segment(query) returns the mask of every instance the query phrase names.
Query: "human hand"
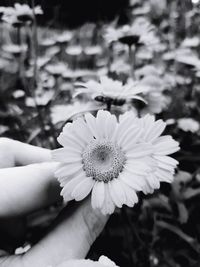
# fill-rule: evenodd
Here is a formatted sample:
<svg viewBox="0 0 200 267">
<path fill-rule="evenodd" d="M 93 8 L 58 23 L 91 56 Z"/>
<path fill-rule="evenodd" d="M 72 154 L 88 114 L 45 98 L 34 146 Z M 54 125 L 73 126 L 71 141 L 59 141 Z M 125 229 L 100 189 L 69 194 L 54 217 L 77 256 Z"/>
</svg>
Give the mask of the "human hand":
<svg viewBox="0 0 200 267">
<path fill-rule="evenodd" d="M 14 235 L 19 238 L 24 234 L 24 218 L 33 212 L 48 206 L 56 202 L 60 199 L 60 188 L 59 184 L 54 177 L 54 172 L 58 164 L 51 161 L 50 151 L 46 149 L 36 147 L 5 138 L 0 138 L 0 175 L 0 230 L 5 235 Z M 50 228 L 48 234 L 26 253 L 22 255 L 3 255 L 0 258 L 0 267 L 34 267 L 38 266 L 43 267 L 52 266 L 56 266 L 71 259 L 78 259 L 85 258 L 93 242 L 100 233 L 107 222 L 108 217 L 104 216 L 91 208 L 90 201 L 87 200 L 81 203 L 71 203 L 64 208 L 58 216 Z M 0 238 L 0 248 L 5 249 L 2 238 Z"/>
</svg>

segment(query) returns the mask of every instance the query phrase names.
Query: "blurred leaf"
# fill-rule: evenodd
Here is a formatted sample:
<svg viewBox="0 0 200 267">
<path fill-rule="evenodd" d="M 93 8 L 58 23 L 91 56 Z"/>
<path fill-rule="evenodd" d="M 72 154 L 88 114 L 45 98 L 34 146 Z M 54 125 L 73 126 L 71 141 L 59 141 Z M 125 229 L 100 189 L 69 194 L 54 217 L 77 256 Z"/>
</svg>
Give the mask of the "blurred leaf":
<svg viewBox="0 0 200 267">
<path fill-rule="evenodd" d="M 188 211 L 185 205 L 183 204 L 185 203 L 182 203 L 178 202 L 177 204 L 179 212 L 179 219 L 180 223 L 185 224 L 183 223 L 187 223 L 188 219 L 189 216 Z"/>
<path fill-rule="evenodd" d="M 28 143 L 30 143 L 40 134 L 41 130 L 40 128 L 36 128 L 31 134 L 28 139 L 27 142 Z"/>
<path fill-rule="evenodd" d="M 200 188 L 195 189 L 191 188 L 187 188 L 183 193 L 183 198 L 185 199 L 189 199 L 197 196 L 200 195 Z"/>
</svg>

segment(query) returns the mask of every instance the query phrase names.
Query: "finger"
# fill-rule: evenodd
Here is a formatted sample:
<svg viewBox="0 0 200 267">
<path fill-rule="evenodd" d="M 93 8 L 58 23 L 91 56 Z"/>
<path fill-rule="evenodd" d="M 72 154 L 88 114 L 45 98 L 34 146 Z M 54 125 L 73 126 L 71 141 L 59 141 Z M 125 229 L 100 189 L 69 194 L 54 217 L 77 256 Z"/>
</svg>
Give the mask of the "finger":
<svg viewBox="0 0 200 267">
<path fill-rule="evenodd" d="M 19 216 L 30 213 L 36 210 L 40 209 L 49 205 L 55 202 L 60 199 L 60 187 L 57 181 L 54 176 L 54 172 L 58 164 L 54 162 L 49 162 L 47 163 L 33 164 L 21 167 L 17 167 L 11 168 L 0 169 L 0 187 L 1 191 L 0 198 L 0 218 L 4 218 L 12 216 Z"/>
<path fill-rule="evenodd" d="M 72 259 L 78 259 L 85 258 L 92 244 L 100 233 L 105 225 L 107 221 L 108 217 L 103 215 L 97 210 L 93 210 L 91 206 L 91 201 L 89 197 L 87 200 L 80 204 L 76 203 L 69 207 L 67 206 L 60 215 L 52 228 L 47 236 L 34 247 L 26 254 L 25 254 L 23 259 L 25 266 L 31 263 L 35 266 L 45 267 L 49 265 L 51 266 L 55 266 L 67 260 Z"/>
<path fill-rule="evenodd" d="M 27 144 L 25 144 L 21 142 L 7 138 L 0 138 L 0 168 L 6 168 L 15 166 L 26 165 L 30 164 L 35 163 L 50 161 L 51 157 L 50 150 L 43 148 L 34 146 Z"/>
</svg>

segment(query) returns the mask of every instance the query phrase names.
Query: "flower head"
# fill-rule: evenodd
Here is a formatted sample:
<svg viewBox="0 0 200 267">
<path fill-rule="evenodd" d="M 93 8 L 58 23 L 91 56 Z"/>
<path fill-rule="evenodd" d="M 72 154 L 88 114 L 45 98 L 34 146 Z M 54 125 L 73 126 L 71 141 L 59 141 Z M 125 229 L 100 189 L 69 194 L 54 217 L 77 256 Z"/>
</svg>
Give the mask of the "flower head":
<svg viewBox="0 0 200 267">
<path fill-rule="evenodd" d="M 52 75 L 56 76 L 60 76 L 67 70 L 67 66 L 63 63 L 53 63 L 55 64 L 50 64 L 45 67 L 45 68 L 49 74 L 50 73 Z"/>
<path fill-rule="evenodd" d="M 90 259 L 84 260 L 70 260 L 59 265 L 59 267 L 119 267 L 116 264 L 107 257 L 105 256 L 101 256 L 97 262 L 96 261 L 88 260 Z M 49 266 L 47 267 L 51 267 L 53 266 Z"/>
<path fill-rule="evenodd" d="M 151 24 L 146 20 L 139 18 L 134 21 L 132 25 L 125 25 L 117 29 L 109 27 L 106 31 L 105 35 L 104 36 L 108 43 L 112 43 L 113 42 L 118 41 L 124 44 L 126 44 L 130 46 L 133 45 L 137 45 L 149 43 L 149 40 L 153 40 L 153 29 Z"/>
<path fill-rule="evenodd" d="M 165 127 L 165 123 L 161 120 L 155 121 L 154 117 L 149 115 L 141 119 L 133 116 L 131 112 L 121 115 L 118 122 L 116 117 L 107 111 L 100 110 L 97 114 L 96 118 L 90 114 L 86 114 L 84 118 L 79 118 L 72 123 L 67 123 L 57 140 L 63 147 L 52 152 L 53 159 L 61 163 L 55 174 L 63 188 L 61 193 L 66 201 L 74 199 L 78 201 L 82 200 L 91 193 L 91 204 L 94 209 L 100 209 L 103 214 L 110 214 L 114 212 L 115 206 L 120 207 L 124 204 L 131 207 L 138 201 L 136 191 L 142 191 L 145 193 L 151 193 L 155 188 L 159 188 L 160 181 L 172 182 L 173 178 L 174 170 L 178 162 L 166 155 L 176 152 L 179 148 L 178 143 L 169 136 L 159 137 Z"/>
<path fill-rule="evenodd" d="M 199 131 L 200 127 L 200 126 L 199 122 L 195 120 L 192 118 L 181 118 L 177 120 L 178 126 L 180 129 L 186 132 L 188 132 L 195 133 Z"/>
<path fill-rule="evenodd" d="M 26 22 L 32 21 L 34 17 L 34 13 L 35 15 L 39 15 L 43 14 L 43 12 L 40 6 L 36 6 L 33 11 L 28 5 L 16 3 L 14 6 L 15 7 L 9 7 L 4 9 L 3 14 L 2 20 L 11 24 L 21 23 Z"/>
<path fill-rule="evenodd" d="M 115 105 L 119 105 L 124 103 L 132 99 L 136 99 L 145 102 L 143 98 L 138 94 L 140 94 L 147 90 L 146 86 L 141 86 L 136 82 L 130 82 L 124 85 L 120 81 L 116 80 L 113 80 L 105 76 L 100 78 L 100 82 L 97 82 L 92 80 L 86 83 L 82 83 L 76 84 L 84 88 L 78 88 L 75 93 L 74 97 L 81 94 L 85 94 L 90 95 L 95 100 L 105 102 L 110 101 Z"/>
<path fill-rule="evenodd" d="M 72 39 L 73 35 L 73 33 L 69 31 L 66 31 L 56 37 L 56 39 L 55 37 L 56 42 L 63 44 L 61 43 L 67 43 Z"/>
</svg>

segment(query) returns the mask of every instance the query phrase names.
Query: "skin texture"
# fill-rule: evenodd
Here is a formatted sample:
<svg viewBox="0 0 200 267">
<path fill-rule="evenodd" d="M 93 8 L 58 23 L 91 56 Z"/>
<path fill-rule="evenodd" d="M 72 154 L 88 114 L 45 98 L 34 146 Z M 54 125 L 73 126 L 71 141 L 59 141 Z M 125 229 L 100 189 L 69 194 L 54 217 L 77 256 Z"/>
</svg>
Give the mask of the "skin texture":
<svg viewBox="0 0 200 267">
<path fill-rule="evenodd" d="M 25 235 L 25 219 L 27 215 L 46 207 L 60 200 L 60 187 L 54 176 L 54 172 L 58 164 L 51 161 L 50 151 L 46 149 L 36 147 L 5 138 L 0 138 L 0 211 L 0 231 L 2 230 L 4 234 L 8 233 L 7 241 L 14 237 L 18 239 Z M 90 203 L 90 198 L 80 203 L 71 202 L 60 213 L 43 239 L 33 247 L 24 255 L 5 255 L 5 253 L 0 251 L 0 267 L 33 267 L 37 266 L 44 267 L 50 266 L 52 267 L 61 265 L 63 267 L 67 266 L 65 262 L 71 259 L 83 259 L 87 254 L 92 244 L 100 233 L 107 222 L 108 218 L 97 211 L 93 210 Z M 0 239 L 0 248 L 5 249 Z M 82 265 L 86 267 L 92 266 L 96 267 L 96 265 Z"/>
</svg>

